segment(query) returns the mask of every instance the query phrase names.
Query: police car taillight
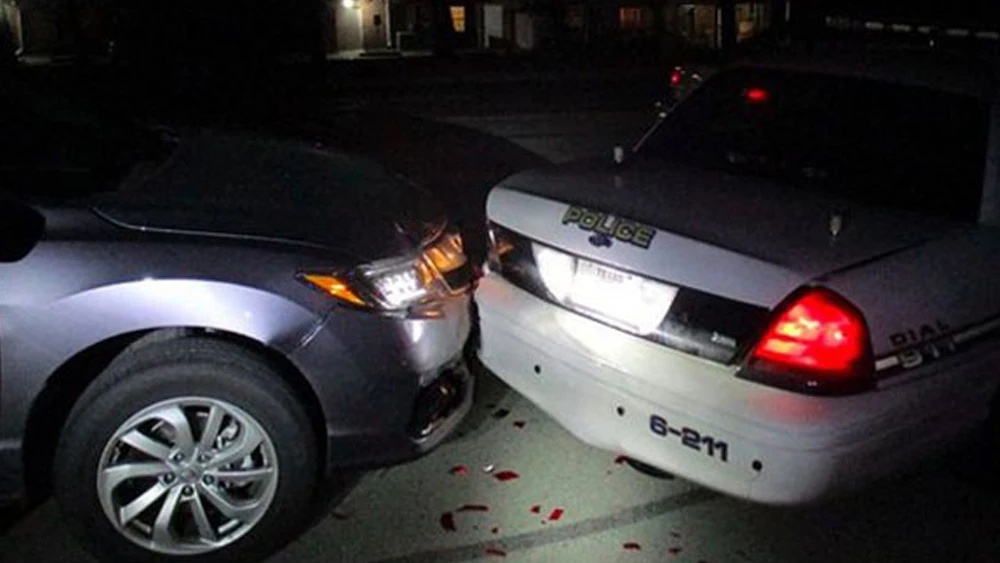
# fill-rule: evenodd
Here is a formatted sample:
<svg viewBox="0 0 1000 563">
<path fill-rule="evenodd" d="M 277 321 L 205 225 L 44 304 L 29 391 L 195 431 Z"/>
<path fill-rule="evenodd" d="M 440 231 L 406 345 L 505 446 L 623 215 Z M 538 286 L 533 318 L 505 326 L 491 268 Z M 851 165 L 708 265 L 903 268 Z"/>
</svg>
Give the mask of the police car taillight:
<svg viewBox="0 0 1000 563">
<path fill-rule="evenodd" d="M 870 388 L 873 366 L 868 328 L 860 311 L 840 295 L 824 288 L 809 288 L 798 292 L 777 309 L 772 321 L 749 356 L 743 376 L 779 386 L 807 392 L 830 394 L 854 392 Z"/>
</svg>

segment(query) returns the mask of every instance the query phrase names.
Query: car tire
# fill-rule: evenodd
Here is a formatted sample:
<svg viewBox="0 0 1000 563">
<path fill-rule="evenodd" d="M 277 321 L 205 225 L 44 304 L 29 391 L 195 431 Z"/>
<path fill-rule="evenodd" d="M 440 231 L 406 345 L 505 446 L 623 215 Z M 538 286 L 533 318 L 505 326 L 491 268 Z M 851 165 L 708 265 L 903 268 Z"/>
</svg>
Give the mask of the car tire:
<svg viewBox="0 0 1000 563">
<path fill-rule="evenodd" d="M 54 496 L 67 524 L 88 550 L 103 560 L 138 562 L 184 561 L 194 563 L 259 560 L 278 550 L 303 529 L 319 477 L 317 438 L 299 398 L 266 360 L 234 343 L 199 337 L 155 342 L 126 353 L 114 362 L 89 386 L 70 413 L 59 440 L 53 467 Z"/>
</svg>

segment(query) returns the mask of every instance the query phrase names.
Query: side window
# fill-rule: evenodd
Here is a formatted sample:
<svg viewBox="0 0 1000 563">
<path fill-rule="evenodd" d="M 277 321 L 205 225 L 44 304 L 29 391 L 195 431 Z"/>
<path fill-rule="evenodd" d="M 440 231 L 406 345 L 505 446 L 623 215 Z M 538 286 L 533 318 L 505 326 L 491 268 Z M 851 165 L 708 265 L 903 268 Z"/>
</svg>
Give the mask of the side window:
<svg viewBox="0 0 1000 563">
<path fill-rule="evenodd" d="M 22 204 L 9 200 L 0 199 L 0 263 L 18 261 L 28 254 L 40 238 L 44 230 L 44 218 L 35 210 Z"/>
</svg>

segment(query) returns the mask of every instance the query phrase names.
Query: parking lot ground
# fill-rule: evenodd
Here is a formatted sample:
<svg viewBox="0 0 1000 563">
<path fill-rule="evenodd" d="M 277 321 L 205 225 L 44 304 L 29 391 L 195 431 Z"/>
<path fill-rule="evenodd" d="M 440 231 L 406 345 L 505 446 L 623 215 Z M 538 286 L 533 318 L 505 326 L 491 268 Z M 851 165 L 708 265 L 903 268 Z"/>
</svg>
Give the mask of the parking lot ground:
<svg viewBox="0 0 1000 563">
<path fill-rule="evenodd" d="M 369 475 L 331 516 L 278 556 L 271 563 L 336 561 L 413 562 L 505 559 L 511 561 L 650 561 L 795 563 L 814 562 L 935 562 L 1000 560 L 1000 501 L 981 486 L 964 478 L 960 466 L 972 461 L 962 450 L 908 474 L 890 478 L 856 494 L 821 505 L 801 508 L 778 508 L 755 505 L 721 495 L 680 479 L 655 479 L 633 470 L 615 455 L 582 444 L 535 407 L 489 375 L 481 375 L 488 390 L 474 417 L 475 430 L 416 463 Z"/>
</svg>

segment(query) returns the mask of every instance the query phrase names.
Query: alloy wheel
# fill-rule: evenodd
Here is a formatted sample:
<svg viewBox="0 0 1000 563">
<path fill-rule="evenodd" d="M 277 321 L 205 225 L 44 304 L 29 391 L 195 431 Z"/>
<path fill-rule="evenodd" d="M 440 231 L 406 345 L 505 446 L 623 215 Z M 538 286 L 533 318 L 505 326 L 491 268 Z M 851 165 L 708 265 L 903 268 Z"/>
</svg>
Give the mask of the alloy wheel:
<svg viewBox="0 0 1000 563">
<path fill-rule="evenodd" d="M 104 448 L 98 469 L 97 493 L 104 512 L 116 530 L 135 543 L 149 550 L 168 555 L 192 555 L 210 552 L 232 543 L 247 534 L 266 513 L 274 498 L 278 480 L 278 465 L 273 442 L 261 425 L 245 411 L 225 401 L 204 397 L 182 397 L 161 402 L 145 408 L 120 425 Z"/>
</svg>

